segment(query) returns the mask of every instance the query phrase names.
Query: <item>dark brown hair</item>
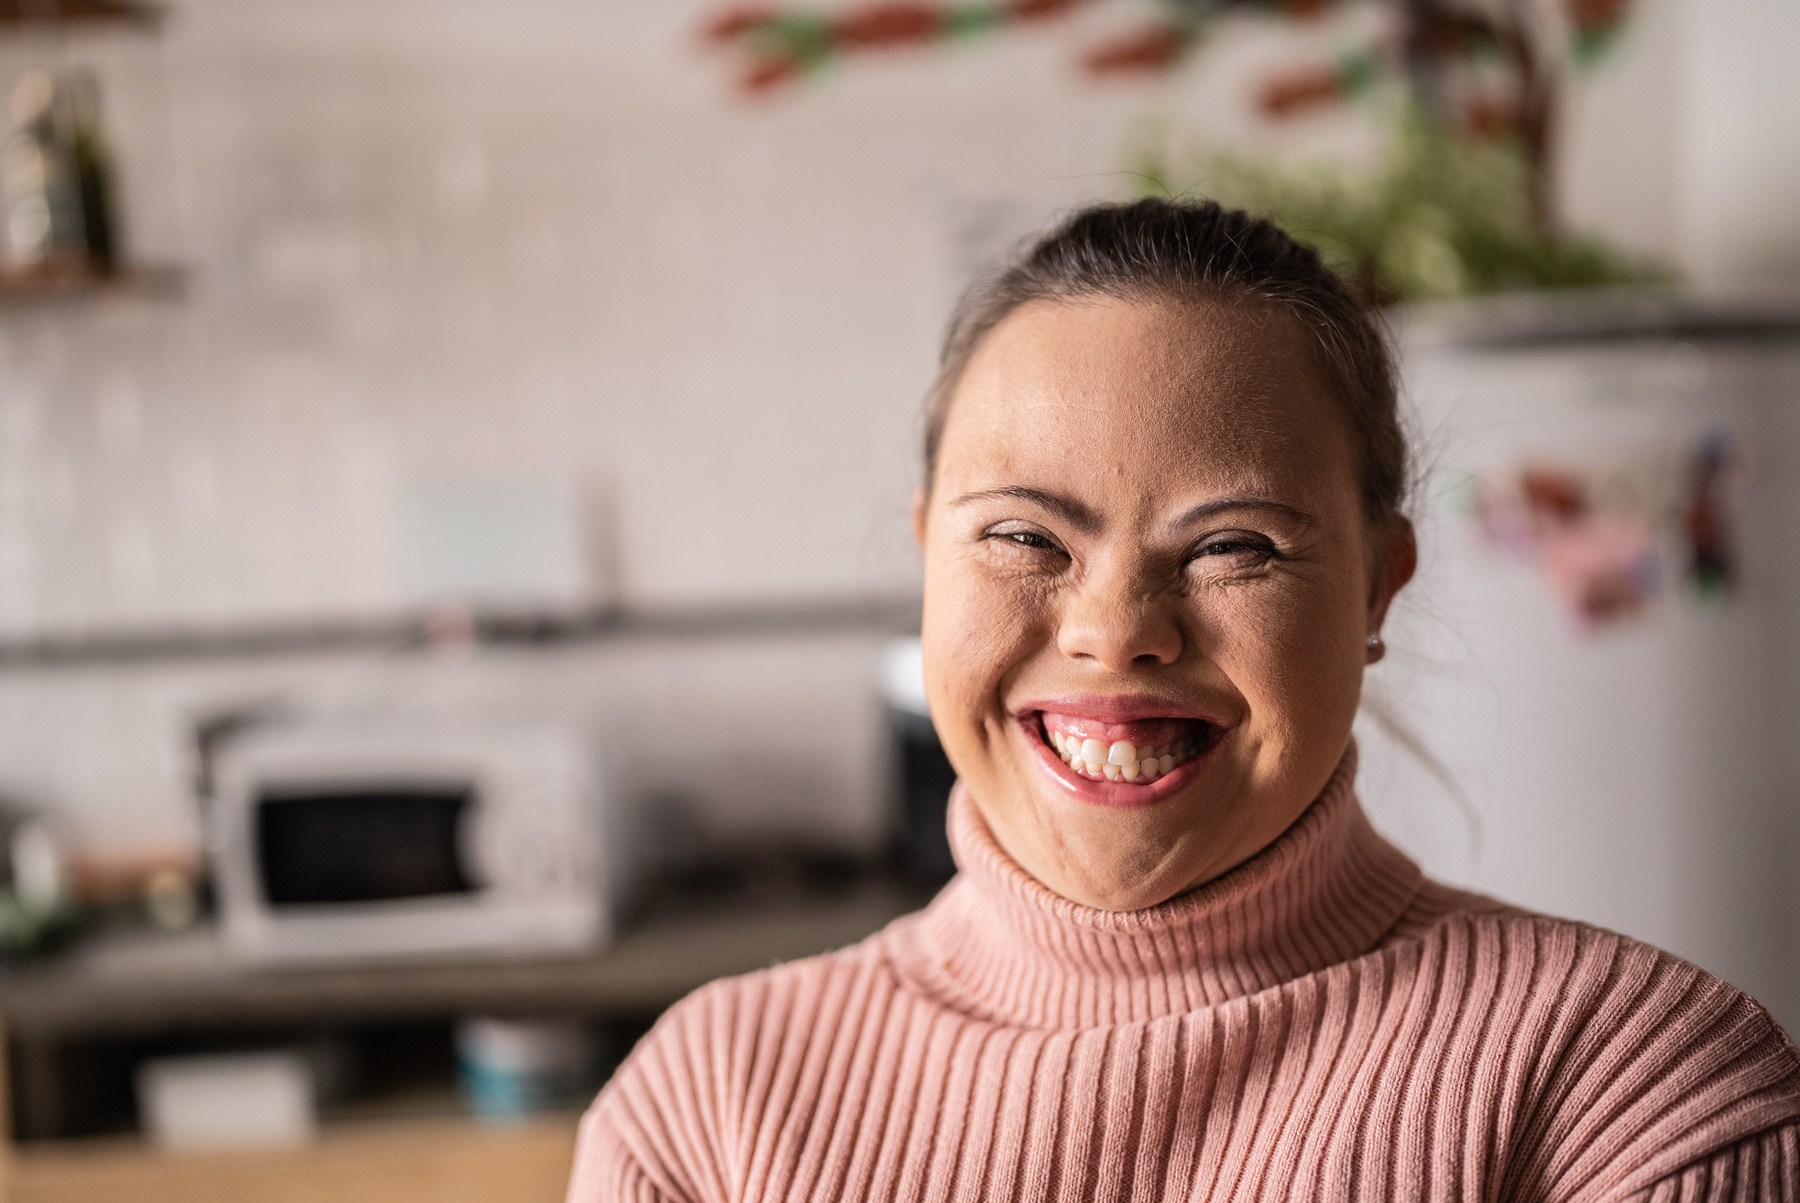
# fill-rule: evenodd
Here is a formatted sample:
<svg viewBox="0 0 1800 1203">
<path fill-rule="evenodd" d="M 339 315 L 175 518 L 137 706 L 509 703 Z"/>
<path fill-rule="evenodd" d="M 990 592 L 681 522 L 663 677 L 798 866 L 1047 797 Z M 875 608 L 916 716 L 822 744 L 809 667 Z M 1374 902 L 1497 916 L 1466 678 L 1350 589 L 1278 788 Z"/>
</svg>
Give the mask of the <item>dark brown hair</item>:
<svg viewBox="0 0 1800 1203">
<path fill-rule="evenodd" d="M 925 483 L 930 489 L 952 395 L 975 350 L 994 327 L 1020 306 L 1035 300 L 1074 300 L 1086 297 L 1260 305 L 1289 313 L 1311 334 L 1320 373 L 1345 413 L 1355 443 L 1364 511 L 1370 520 L 1381 524 L 1400 516 L 1406 493 L 1409 453 L 1398 418 L 1396 372 L 1388 341 L 1377 314 L 1316 255 L 1271 222 L 1211 202 L 1146 199 L 1130 204 L 1101 204 L 1078 211 L 1007 267 L 972 287 L 958 306 L 943 348 L 939 376 L 928 397 L 924 443 Z"/>
</svg>

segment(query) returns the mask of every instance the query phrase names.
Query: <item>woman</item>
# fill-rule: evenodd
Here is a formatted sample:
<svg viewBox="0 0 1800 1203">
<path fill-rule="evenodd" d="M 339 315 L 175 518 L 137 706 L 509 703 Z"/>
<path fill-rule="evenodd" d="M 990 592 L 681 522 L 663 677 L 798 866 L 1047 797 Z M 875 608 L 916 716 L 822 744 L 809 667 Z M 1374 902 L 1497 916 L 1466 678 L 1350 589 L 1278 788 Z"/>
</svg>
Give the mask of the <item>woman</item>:
<svg viewBox="0 0 1800 1203">
<path fill-rule="evenodd" d="M 960 874 L 929 907 L 850 949 L 706 987 L 671 1010 L 635 1051 L 585 1118 L 570 1200 L 1761 1199 L 1800 1199 L 1800 1055 L 1754 1001 L 1701 971 L 1629 939 L 1436 885 L 1371 829 L 1354 798 L 1351 729 L 1364 667 L 1381 658 L 1383 615 L 1415 568 L 1392 364 L 1375 322 L 1319 260 L 1268 223 L 1209 204 L 1149 202 L 1083 211 L 966 302 L 953 326 L 927 424 L 927 477 L 914 511 L 925 563 L 924 650 L 931 712 L 960 779 L 949 818 Z"/>
</svg>

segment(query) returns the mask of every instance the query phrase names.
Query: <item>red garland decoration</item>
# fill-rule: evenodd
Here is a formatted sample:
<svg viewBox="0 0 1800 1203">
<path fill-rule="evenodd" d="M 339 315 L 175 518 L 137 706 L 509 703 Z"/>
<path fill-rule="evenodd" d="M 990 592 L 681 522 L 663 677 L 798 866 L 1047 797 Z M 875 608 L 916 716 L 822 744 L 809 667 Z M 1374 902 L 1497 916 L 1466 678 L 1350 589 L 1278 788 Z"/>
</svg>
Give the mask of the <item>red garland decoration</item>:
<svg viewBox="0 0 1800 1203">
<path fill-rule="evenodd" d="M 769 92 L 781 86 L 797 81 L 803 73 L 803 67 L 799 60 L 786 57 L 768 57 L 753 63 L 740 78 L 739 86 L 745 93 L 753 95 Z"/>
<path fill-rule="evenodd" d="M 1623 23 L 1632 4 L 1632 0 L 1566 0 L 1567 16 L 1578 34 L 1610 33 Z"/>
<path fill-rule="evenodd" d="M 740 5 L 723 9 L 707 21 L 700 32 L 702 40 L 711 44 L 720 45 L 738 40 L 753 32 L 778 20 L 782 14 L 779 9 L 766 5 Z"/>
<path fill-rule="evenodd" d="M 854 50 L 888 49 L 933 41 L 943 28 L 943 14 L 932 5 L 912 3 L 885 3 L 851 11 L 832 24 L 831 37 L 833 44 Z"/>
<path fill-rule="evenodd" d="M 1300 113 L 1342 99 L 1342 87 L 1339 70 L 1334 66 L 1311 66 L 1282 72 L 1267 79 L 1259 91 L 1258 108 L 1264 115 L 1279 119 L 1292 117 Z"/>
<path fill-rule="evenodd" d="M 1628 15 L 1632 0 L 1565 0 L 1567 14 L 1573 31 L 1571 49 L 1577 63 L 1592 63 L 1604 53 L 1621 30 Z"/>
<path fill-rule="evenodd" d="M 1002 0 L 986 4 L 948 4 L 901 0 L 883 0 L 831 14 L 810 13 L 762 4 L 737 5 L 721 11 L 702 25 L 701 40 L 714 46 L 741 45 L 750 51 L 751 61 L 739 80 L 740 89 L 751 94 L 766 93 L 796 80 L 837 55 L 911 48 L 1005 25 L 1040 23 L 1062 18 L 1094 0 Z"/>
<path fill-rule="evenodd" d="M 1153 73 L 1167 70 L 1184 56 L 1195 39 L 1194 30 L 1173 23 L 1155 26 L 1097 47 L 1083 56 L 1082 62 L 1088 73 L 1098 76 Z"/>
<path fill-rule="evenodd" d="M 1381 64 L 1374 55 L 1365 53 L 1345 57 L 1333 63 L 1306 66 L 1273 75 L 1264 82 L 1258 94 L 1258 108 L 1263 115 L 1275 119 L 1290 118 L 1315 108 L 1340 102 L 1360 94 L 1372 84 L 1381 70 Z"/>
<path fill-rule="evenodd" d="M 993 3 L 944 4 L 909 0 L 879 0 L 833 14 L 811 13 L 764 4 L 743 4 L 723 9 L 704 25 L 701 37 L 712 45 L 740 44 L 752 53 L 738 84 L 746 93 L 763 94 L 792 83 L 837 55 L 918 47 L 979 31 L 1064 18 L 1093 0 L 999 0 Z M 1202 22 L 1191 14 L 1160 22 L 1092 48 L 1080 59 L 1087 73 L 1101 77 L 1160 73 L 1181 62 L 1201 38 Z M 1258 108 L 1270 118 L 1288 118 L 1357 94 L 1380 67 L 1371 55 L 1334 64 L 1299 67 L 1268 78 L 1257 93 Z M 1494 27 L 1477 14 L 1432 5 L 1407 31 L 1408 56 L 1448 61 L 1486 51 L 1494 44 Z M 1634 0 L 1562 0 L 1573 35 L 1572 49 L 1577 61 L 1589 61 L 1614 37 L 1628 16 Z M 1339 0 L 1213 0 L 1212 6 L 1169 0 L 1177 10 L 1263 8 L 1297 19 L 1319 18 Z M 1519 117 L 1508 104 L 1492 99 L 1471 102 L 1458 117 L 1469 133 L 1490 136 L 1511 131 Z"/>
<path fill-rule="evenodd" d="M 1469 100 L 1462 114 L 1462 127 L 1467 136 L 1478 139 L 1495 139 L 1515 135 L 1519 125 L 1519 109 L 1517 103 L 1505 97 L 1487 96 Z"/>
<path fill-rule="evenodd" d="M 916 47 L 1009 25 L 1043 23 L 1064 18 L 1096 0 L 995 0 L 989 3 L 933 3 L 920 0 L 880 0 L 832 13 L 809 12 L 766 4 L 743 4 L 724 9 L 705 24 L 701 37 L 712 45 L 742 45 L 752 58 L 739 83 L 746 93 L 765 93 L 794 81 L 838 55 Z M 1087 72 L 1098 77 L 1162 73 L 1180 62 L 1199 41 L 1205 22 L 1199 14 L 1210 6 L 1187 0 L 1167 0 L 1176 15 L 1090 49 L 1080 61 Z M 1253 8 L 1270 9 L 1290 18 L 1309 19 L 1322 15 L 1340 0 L 1211 0 L 1218 10 Z M 1274 107 L 1282 111 L 1294 107 L 1278 99 Z M 1588 3 L 1613 3 L 1619 0 L 1582 0 Z"/>
<path fill-rule="evenodd" d="M 1024 23 L 1054 19 L 1067 15 L 1083 4 L 1086 0 L 1015 0 L 1003 7 L 1012 21 Z"/>
</svg>

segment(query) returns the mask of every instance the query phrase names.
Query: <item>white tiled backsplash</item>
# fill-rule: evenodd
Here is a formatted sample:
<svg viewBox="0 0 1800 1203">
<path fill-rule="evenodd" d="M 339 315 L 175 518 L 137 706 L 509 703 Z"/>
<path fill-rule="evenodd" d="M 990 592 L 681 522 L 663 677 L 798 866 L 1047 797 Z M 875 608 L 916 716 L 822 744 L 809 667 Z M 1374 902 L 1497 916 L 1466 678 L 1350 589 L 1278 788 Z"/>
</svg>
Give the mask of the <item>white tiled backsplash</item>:
<svg viewBox="0 0 1800 1203">
<path fill-rule="evenodd" d="M 53 806 L 67 837 L 88 846 L 131 847 L 197 840 L 200 820 L 192 795 L 195 722 L 230 707 L 270 703 L 303 713 L 384 710 L 572 718 L 594 729 L 610 776 L 627 800 L 671 794 L 690 804 L 715 835 L 792 835 L 828 845 L 865 848 L 883 837 L 884 716 L 876 689 L 880 639 L 872 634 L 728 640 L 657 640 L 427 655 L 338 654 L 287 659 L 149 666 L 15 671 L 0 679 L 0 792 Z"/>
<path fill-rule="evenodd" d="M 906 595 L 918 587 L 907 519 L 919 401 L 949 305 L 973 262 L 1063 205 L 1124 190 L 1110 171 L 1139 96 L 1069 88 L 1064 38 L 1030 39 L 925 71 L 899 65 L 846 74 L 819 97 L 746 108 L 730 95 L 728 66 L 697 51 L 693 35 L 706 3 L 178 0 L 160 32 L 78 36 L 66 53 L 97 66 L 121 177 L 130 257 L 187 270 L 185 298 L 88 300 L 0 310 L 0 638 L 381 617 L 417 601 L 416 499 L 434 489 L 532 490 L 582 499 L 581 592 L 637 605 Z M 616 754 L 648 788 L 680 786 L 729 823 L 803 824 L 863 840 L 879 831 L 880 732 L 873 635 L 496 653 L 458 662 L 354 657 L 13 671 L 0 677 L 0 792 L 56 808 L 75 843 L 120 845 L 194 837 L 187 730 L 195 712 L 276 692 L 336 705 L 457 690 L 488 706 L 512 696 L 604 717 Z M 9 82 L 41 49 L 0 47 Z"/>
</svg>

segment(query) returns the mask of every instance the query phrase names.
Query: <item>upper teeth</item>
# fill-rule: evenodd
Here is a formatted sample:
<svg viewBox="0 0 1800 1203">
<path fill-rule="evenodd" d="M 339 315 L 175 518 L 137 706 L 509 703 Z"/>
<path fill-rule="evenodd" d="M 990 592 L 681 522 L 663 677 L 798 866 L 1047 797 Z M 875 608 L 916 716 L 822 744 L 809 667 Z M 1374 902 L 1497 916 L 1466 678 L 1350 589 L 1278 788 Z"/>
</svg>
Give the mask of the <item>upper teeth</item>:
<svg viewBox="0 0 1800 1203">
<path fill-rule="evenodd" d="M 1196 741 L 1186 738 L 1158 746 L 1137 746 L 1122 740 L 1109 745 L 1097 739 L 1070 736 L 1051 729 L 1049 738 L 1063 760 L 1079 773 L 1098 779 L 1150 782 L 1169 772 L 1178 765 L 1192 758 L 1196 750 Z"/>
</svg>

